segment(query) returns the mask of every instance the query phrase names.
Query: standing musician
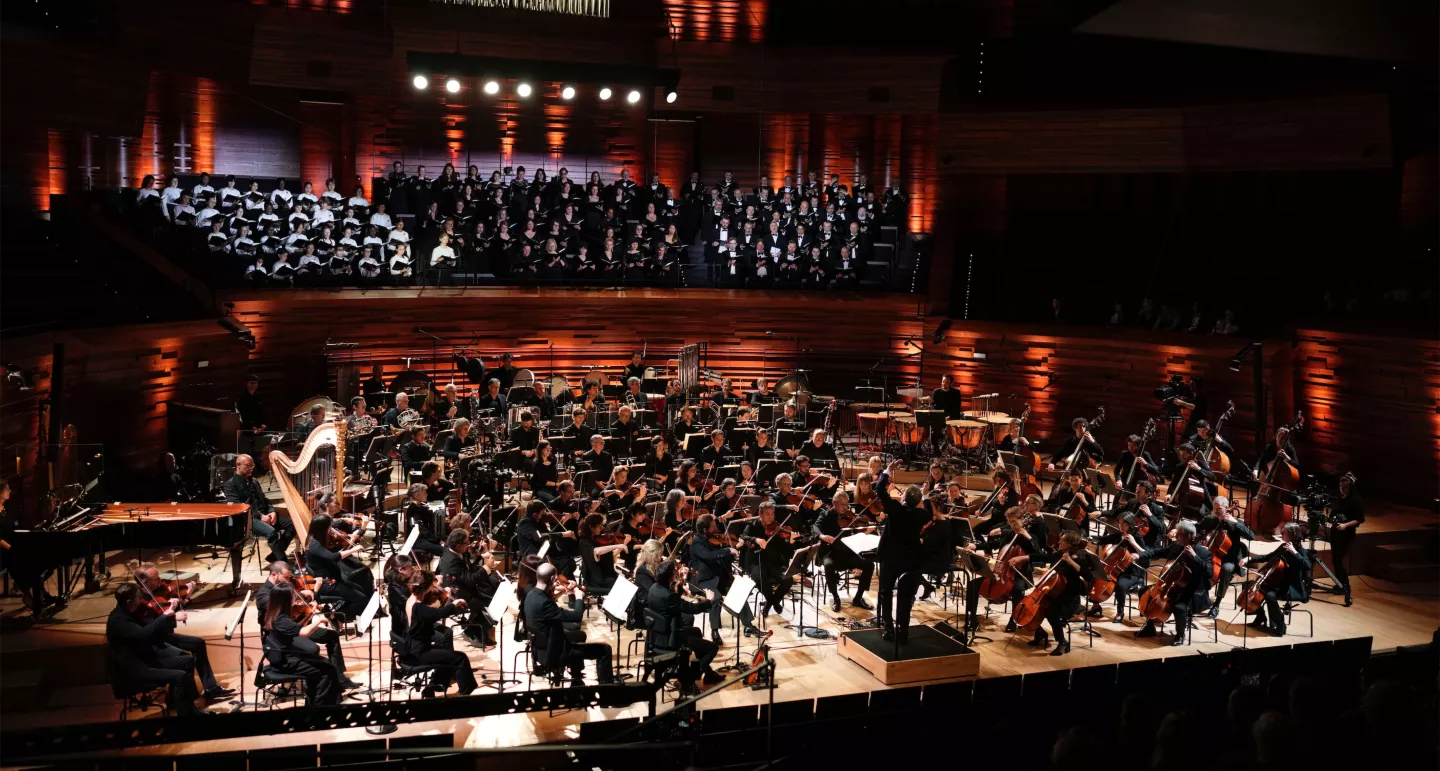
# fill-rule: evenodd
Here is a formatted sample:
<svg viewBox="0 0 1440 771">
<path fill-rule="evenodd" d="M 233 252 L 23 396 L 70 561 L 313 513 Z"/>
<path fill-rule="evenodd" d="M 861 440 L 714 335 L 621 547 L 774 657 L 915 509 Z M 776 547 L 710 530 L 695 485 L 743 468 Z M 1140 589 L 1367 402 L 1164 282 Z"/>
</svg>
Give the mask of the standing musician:
<svg viewBox="0 0 1440 771">
<path fill-rule="evenodd" d="M 1066 581 L 1060 591 L 1044 605 L 1044 617 L 1057 644 L 1050 656 L 1060 656 L 1070 651 L 1070 642 L 1065 632 L 1067 620 L 1080 610 L 1082 599 L 1087 596 L 1095 574 L 1101 567 L 1095 554 L 1086 549 L 1088 543 L 1079 532 L 1068 530 L 1061 533 L 1059 543 L 1052 557 L 1055 572 Z M 1036 637 L 1029 645 L 1042 649 L 1048 647 L 1048 639 L 1042 627 L 1037 626 Z"/>
<path fill-rule="evenodd" d="M 662 489 L 669 485 L 670 481 L 674 474 L 675 465 L 673 457 L 669 451 L 669 442 L 664 434 L 658 434 L 653 438 L 651 451 L 646 457 L 644 473 L 647 478 L 655 480 L 658 487 Z"/>
<path fill-rule="evenodd" d="M 511 353 L 507 352 L 501 355 L 501 366 L 494 370 L 499 387 L 503 392 L 508 393 L 513 384 L 516 375 L 518 371 L 514 364 L 514 357 Z M 505 412 L 502 408 L 501 413 Z"/>
<path fill-rule="evenodd" d="M 255 462 L 249 455 L 241 454 L 236 458 L 236 473 L 222 486 L 222 495 L 225 502 L 250 505 L 251 526 L 253 534 L 265 538 L 270 546 L 266 562 L 284 561 L 289 546 L 295 535 L 293 524 L 288 520 L 281 521 L 258 484 L 254 479 Z M 232 589 L 238 588 L 241 582 L 240 576 L 242 543 L 231 546 L 230 552 L 233 580 Z"/>
<path fill-rule="evenodd" d="M 1358 527 L 1365 522 L 1364 502 L 1356 490 L 1356 477 L 1351 473 L 1347 473 L 1339 479 L 1339 497 L 1332 505 L 1330 511 L 1331 523 L 1329 529 L 1329 539 L 1331 546 L 1331 558 L 1334 574 L 1339 584 L 1335 591 L 1344 593 L 1346 607 L 1353 605 L 1348 569 L 1348 556 L 1354 544 Z"/>
<path fill-rule="evenodd" d="M 962 396 L 958 390 L 953 387 L 953 379 L 950 374 L 941 375 L 940 386 L 931 392 L 931 400 L 932 408 L 943 411 L 947 420 L 957 420 L 963 418 Z"/>
<path fill-rule="evenodd" d="M 1179 583 L 1178 594 L 1171 608 L 1176 631 L 1169 645 L 1176 646 L 1182 645 L 1193 613 L 1206 611 L 1209 599 L 1211 560 L 1208 550 L 1197 541 L 1197 530 L 1193 521 L 1181 520 L 1175 527 L 1173 541 L 1167 545 L 1158 545 L 1139 552 L 1137 559 L 1151 560 L 1160 556 L 1171 562 L 1182 559 L 1186 564 L 1182 578 L 1176 578 Z M 1136 638 L 1154 637 L 1157 633 L 1155 622 L 1147 620 L 1146 626 L 1135 634 Z"/>
<path fill-rule="evenodd" d="M 262 617 L 263 638 L 262 645 L 265 657 L 276 670 L 304 677 L 306 685 L 307 706 L 330 706 L 340 703 L 343 672 L 335 663 L 322 657 L 314 636 L 318 633 L 333 632 L 328 619 L 322 614 L 314 614 L 303 627 L 291 616 L 296 594 L 291 583 L 270 584 L 266 609 Z"/>
<path fill-rule="evenodd" d="M 764 600 L 761 616 L 768 616 L 772 609 L 777 613 L 783 612 L 783 602 L 793 583 L 792 577 L 785 573 L 794 551 L 792 543 L 797 533 L 789 527 L 783 527 L 776 519 L 776 507 L 772 500 L 762 500 L 758 505 L 758 516 L 747 525 L 742 537 L 750 547 L 749 560 L 751 573 Z"/>
<path fill-rule="evenodd" d="M 426 428 L 422 425 L 415 425 L 409 431 L 410 441 L 400 446 L 399 453 L 403 468 L 408 472 L 421 470 L 422 466 L 432 458 L 434 453 L 430 445 L 425 442 L 426 436 Z"/>
<path fill-rule="evenodd" d="M 570 593 L 569 609 L 562 609 L 557 605 L 556 572 L 552 565 L 542 563 L 536 570 L 535 589 L 526 593 L 523 609 L 527 630 L 534 636 L 536 656 L 554 684 L 561 680 L 564 670 L 568 669 L 572 686 L 583 687 L 583 668 L 586 660 L 595 660 L 599 685 L 613 683 L 611 648 L 607 643 L 586 643 L 578 625 L 583 621 L 582 609 L 576 609 L 576 601 L 583 601 L 584 593 L 578 586 Z"/>
<path fill-rule="evenodd" d="M 878 596 L 878 613 L 884 631 L 882 638 L 903 644 L 907 642 L 910 614 L 920 576 L 921 530 L 931 518 L 930 512 L 922 507 L 923 495 L 920 487 L 912 485 L 906 489 L 902 501 L 897 501 L 892 497 L 890 473 L 900 461 L 896 459 L 877 479 L 877 489 L 887 520 L 877 551 L 880 564 L 880 586 Z M 914 583 L 896 586 L 901 575 L 912 575 Z M 892 615 L 891 600 L 897 591 L 894 610 Z"/>
<path fill-rule="evenodd" d="M 725 444 L 725 433 L 719 429 L 714 429 L 709 433 L 710 443 L 699 454 L 699 459 L 702 469 L 712 476 L 716 474 L 716 470 L 725 464 L 727 458 L 735 455 L 731 448 Z"/>
<path fill-rule="evenodd" d="M 346 545 L 338 533 L 331 531 L 332 520 L 328 514 L 316 514 L 312 520 L 305 552 L 307 570 L 320 579 L 330 579 L 320 584 L 317 593 L 321 598 L 329 600 L 341 611 L 353 618 L 358 617 L 364 610 L 373 591 L 373 584 L 361 584 L 350 575 L 342 561 L 364 551 L 366 547 L 362 544 Z"/>
<path fill-rule="evenodd" d="M 254 598 L 258 619 L 262 626 L 268 611 L 272 594 L 276 587 L 282 585 L 290 588 L 293 592 L 292 605 L 304 602 L 313 602 L 316 598 L 310 589 L 300 589 L 288 562 L 275 562 L 269 566 L 266 581 L 255 591 Z M 338 673 L 341 689 L 359 688 L 361 684 L 347 677 L 340 634 L 330 626 L 314 628 L 307 637 L 313 642 L 325 646 L 328 660 Z M 316 612 L 316 618 L 324 615 Z"/>
<path fill-rule="evenodd" d="M 622 371 L 622 379 L 628 383 L 631 379 L 639 381 L 644 379 L 646 367 L 643 362 L 641 352 L 632 352 L 629 361 L 624 367 Z"/>
<path fill-rule="evenodd" d="M 545 504 L 552 503 L 556 498 L 559 485 L 558 470 L 554 459 L 552 446 L 548 440 L 540 439 L 536 446 L 534 459 L 529 465 L 531 474 L 529 483 L 533 498 Z"/>
<path fill-rule="evenodd" d="M 142 602 L 138 585 L 126 582 L 115 590 L 115 604 L 106 621 L 105 636 L 108 646 L 107 654 L 116 687 L 129 691 L 164 686 L 169 688 L 167 703 L 174 708 L 178 717 L 187 718 L 207 714 L 195 707 L 194 658 L 182 651 L 164 643 L 164 638 L 174 631 L 178 618 L 183 618 L 183 612 L 176 611 L 174 602 L 165 604 L 152 620 L 143 623 L 137 616 Z"/>
<path fill-rule="evenodd" d="M 1290 441 L 1290 432 L 1288 428 L 1282 427 L 1277 432 L 1274 441 L 1266 444 L 1253 468 L 1254 479 L 1260 479 L 1268 473 L 1270 465 L 1276 460 L 1277 456 L 1292 466 L 1299 467 L 1298 456 L 1293 445 Z"/>
<path fill-rule="evenodd" d="M 1032 585 L 1031 576 L 1033 566 L 1043 561 L 1047 536 L 1044 522 L 1037 516 L 1020 507 L 1012 507 L 1003 513 L 1005 524 L 988 538 L 993 547 L 989 551 L 1004 554 L 1007 564 L 1017 575 L 1007 599 L 1014 607 L 1023 598 L 1026 588 Z M 973 577 L 967 584 L 966 599 L 966 633 L 974 632 L 979 625 L 978 606 L 982 581 Z M 1016 632 L 1017 626 L 1012 616 L 1005 629 L 1006 634 Z M 1007 551 L 1004 547 L 1013 541 L 1015 548 Z M 998 564 L 991 570 L 999 570 Z"/>
<path fill-rule="evenodd" d="M 1122 452 L 1115 465 L 1114 471 L 1116 484 L 1124 487 L 1132 472 L 1132 467 L 1138 462 L 1139 468 L 1134 471 L 1136 484 L 1142 480 L 1148 480 L 1153 483 L 1159 474 L 1160 468 L 1155 462 L 1149 452 L 1140 450 L 1141 437 L 1132 433 L 1126 440 L 1126 450 Z"/>
<path fill-rule="evenodd" d="M 528 459 L 532 459 L 536 456 L 538 444 L 541 440 L 541 435 L 539 429 L 535 424 L 534 414 L 528 410 L 523 410 L 520 415 L 520 425 L 511 431 L 510 438 L 520 455 Z"/>
<path fill-rule="evenodd" d="M 465 638 L 474 646 L 483 648 L 495 645 L 495 640 L 492 623 L 481 610 L 488 605 L 501 581 L 501 576 L 495 569 L 493 555 L 486 550 L 481 566 L 473 567 L 469 564 L 468 554 L 473 546 L 468 532 L 461 529 L 451 530 L 447 537 L 445 551 L 437 565 L 436 574 L 442 587 L 446 588 L 452 596 L 461 599 L 473 607 L 463 631 Z"/>
<path fill-rule="evenodd" d="M 436 689 L 444 692 L 452 680 L 457 683 L 460 695 L 468 695 L 478 687 L 473 667 L 467 655 L 445 644 L 444 619 L 467 610 L 468 606 L 464 600 L 452 599 L 438 583 L 436 576 L 428 570 L 418 570 L 410 578 L 410 593 L 405 604 L 404 648 L 409 656 L 420 663 L 434 667 L 434 674 L 422 694 L 422 698 L 432 698 Z"/>
<path fill-rule="evenodd" d="M 1144 536 L 1140 536 L 1140 515 L 1134 512 L 1127 511 L 1120 514 L 1106 532 L 1095 541 L 1097 546 L 1111 546 L 1138 554 L 1158 544 L 1164 528 L 1163 521 L 1151 521 Z M 1114 594 L 1115 602 L 1114 623 L 1123 623 L 1127 596 L 1145 584 L 1146 573 L 1150 565 L 1150 560 L 1137 558 L 1116 578 Z M 1099 618 L 1103 613 L 1103 609 L 1099 603 L 1092 602 L 1088 610 L 1088 616 Z"/>
<path fill-rule="evenodd" d="M 412 549 L 416 553 L 426 555 L 425 562 L 442 555 L 443 548 L 435 531 L 435 513 L 426 505 L 428 498 L 428 488 L 424 483 L 414 483 L 408 489 L 404 511 L 406 520 L 409 524 L 419 528 L 419 533 Z M 312 535 L 314 525 L 312 520 Z"/>
<path fill-rule="evenodd" d="M 1202 542 L 1207 534 L 1219 528 L 1223 528 L 1230 539 L 1230 547 L 1222 558 L 1214 599 L 1209 611 L 1210 618 L 1218 618 L 1220 604 L 1229 588 L 1237 567 L 1244 565 L 1249 556 L 1249 542 L 1255 540 L 1256 535 L 1247 525 L 1232 514 L 1229 500 L 1223 496 L 1216 496 L 1212 501 L 1211 513 L 1197 523 L 1197 533 Z"/>
<path fill-rule="evenodd" d="M 680 693 L 682 697 L 698 694 L 694 682 L 700 675 L 705 685 L 713 685 L 725 679 L 711 668 L 711 663 L 718 653 L 719 643 L 704 638 L 699 629 L 689 625 L 686 619 L 698 613 L 713 609 L 719 604 L 714 589 L 705 589 L 703 598 L 696 598 L 688 592 L 687 570 L 671 558 L 660 563 L 656 571 L 655 580 L 646 597 L 646 608 L 658 618 L 651 629 L 651 644 L 657 651 L 670 652 L 688 647 L 693 656 L 680 671 Z"/>
<path fill-rule="evenodd" d="M 1047 464 L 1047 471 L 1062 468 L 1079 446 L 1080 450 L 1076 458 L 1076 464 L 1083 468 L 1100 464 L 1104 459 L 1104 450 L 1089 432 L 1089 422 L 1084 418 L 1077 418 L 1072 421 L 1073 436 L 1067 438 L 1053 457 L 1052 463 Z"/>
<path fill-rule="evenodd" d="M 848 494 L 842 490 L 833 493 L 831 506 L 821 513 L 812 526 L 812 532 L 821 542 L 818 548 L 816 558 L 821 563 L 832 599 L 832 611 L 837 613 L 841 610 L 839 571 L 861 570 L 851 602 L 854 607 L 872 611 L 872 607 L 863 596 L 870 586 L 874 570 L 874 562 L 860 557 L 840 539 L 857 531 L 873 529 L 874 525 L 860 512 L 851 508 Z"/>
<path fill-rule="evenodd" d="M 700 515 L 696 522 L 696 536 L 689 542 L 689 581 L 691 585 L 707 593 L 713 593 L 717 600 L 709 608 L 711 639 L 717 646 L 721 644 L 721 598 L 728 592 L 734 576 L 733 567 L 740 553 L 724 537 L 725 533 L 719 517 L 708 513 Z M 745 636 L 758 636 L 758 632 L 753 623 L 753 613 L 748 603 L 743 605 L 740 616 Z"/>
<path fill-rule="evenodd" d="M 581 559 L 581 574 L 584 586 L 593 594 L 607 594 L 617 580 L 614 563 L 616 554 L 631 551 L 631 537 L 627 535 L 617 535 L 606 530 L 604 514 L 593 513 L 586 516 L 580 525 L 579 547 Z"/>
<path fill-rule="evenodd" d="M 498 418 L 504 420 L 508 414 L 508 401 L 502 390 L 504 386 L 500 377 L 487 380 L 487 392 L 477 399 L 476 406 L 478 413 L 482 414 L 489 413 Z M 513 370 L 510 377 L 513 378 Z"/>
<path fill-rule="evenodd" d="M 193 657 L 195 674 L 199 676 L 203 690 L 202 695 L 208 699 L 219 699 L 234 694 L 234 690 L 221 687 L 214 676 L 208 657 L 208 649 L 205 639 L 197 636 L 185 635 L 172 630 L 161 638 L 162 643 L 186 653 Z M 170 593 L 170 587 L 161 578 L 157 567 L 149 563 L 139 565 L 134 571 L 142 599 L 157 598 Z M 142 612 L 142 615 L 155 612 L 153 607 Z M 189 587 L 193 592 L 193 582 Z"/>
<path fill-rule="evenodd" d="M 580 455 L 578 459 L 579 463 L 584 464 L 592 473 L 589 479 L 589 490 L 592 495 L 601 494 L 605 481 L 611 479 L 615 465 L 614 458 L 606 449 L 606 438 L 601 434 L 592 434 L 589 439 L 590 450 Z"/>
<path fill-rule="evenodd" d="M 1268 581 L 1259 588 L 1264 598 L 1262 606 L 1258 609 L 1250 626 L 1277 636 L 1283 636 L 1286 630 L 1285 619 L 1280 603 L 1281 598 L 1287 602 L 1309 602 L 1308 584 L 1313 564 L 1302 542 L 1304 532 L 1302 524 L 1293 521 L 1282 524 L 1279 533 L 1282 544 L 1264 560 L 1266 566 L 1281 560 L 1285 567 L 1275 582 Z M 1244 559 L 1241 565 L 1255 562 L 1256 558 L 1252 556 Z"/>
<path fill-rule="evenodd" d="M 1185 439 L 1197 448 L 1214 438 L 1212 446 L 1218 449 L 1230 458 L 1237 458 L 1236 452 L 1233 446 L 1214 430 L 1208 421 L 1202 419 L 1195 422 L 1195 433 Z"/>
</svg>

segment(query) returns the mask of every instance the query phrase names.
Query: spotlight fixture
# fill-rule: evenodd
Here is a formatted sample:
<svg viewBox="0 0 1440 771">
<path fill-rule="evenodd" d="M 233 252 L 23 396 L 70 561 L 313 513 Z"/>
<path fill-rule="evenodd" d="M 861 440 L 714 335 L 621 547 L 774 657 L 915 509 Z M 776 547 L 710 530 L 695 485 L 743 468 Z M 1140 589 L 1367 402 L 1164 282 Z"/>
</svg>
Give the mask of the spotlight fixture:
<svg viewBox="0 0 1440 771">
<path fill-rule="evenodd" d="M 628 92 L 626 99 L 631 104 L 635 104 L 639 102 L 641 98 L 641 93 L 637 90 L 632 90 Z"/>
<path fill-rule="evenodd" d="M 489 95 L 494 95 L 498 93 L 500 88 L 499 82 L 492 80 L 485 82 L 484 88 L 484 92 Z"/>
<path fill-rule="evenodd" d="M 602 87 L 599 91 L 598 95 L 601 100 L 607 100 L 611 98 L 613 91 L 608 87 Z"/>
<path fill-rule="evenodd" d="M 571 100 L 575 95 L 575 87 L 566 85 L 562 88 L 561 93 L 562 100 Z"/>
<path fill-rule="evenodd" d="M 678 98 L 678 93 L 673 89 L 671 89 L 666 92 L 665 96 L 665 100 L 667 104 L 673 104 Z"/>
<path fill-rule="evenodd" d="M 1234 372 L 1239 372 L 1243 369 L 1246 359 L 1258 344 L 1253 342 L 1247 344 L 1238 351 L 1228 363 L 1228 368 Z"/>
<path fill-rule="evenodd" d="M 532 92 L 531 86 L 527 83 L 521 83 L 517 84 L 517 95 L 523 98 L 526 98 L 530 96 Z"/>
<path fill-rule="evenodd" d="M 413 77 L 412 83 L 417 90 L 423 90 L 427 88 L 429 83 L 428 78 L 422 74 L 418 74 Z"/>
<path fill-rule="evenodd" d="M 451 94 L 460 92 L 461 84 L 456 78 L 451 78 L 446 81 L 445 88 Z"/>
</svg>

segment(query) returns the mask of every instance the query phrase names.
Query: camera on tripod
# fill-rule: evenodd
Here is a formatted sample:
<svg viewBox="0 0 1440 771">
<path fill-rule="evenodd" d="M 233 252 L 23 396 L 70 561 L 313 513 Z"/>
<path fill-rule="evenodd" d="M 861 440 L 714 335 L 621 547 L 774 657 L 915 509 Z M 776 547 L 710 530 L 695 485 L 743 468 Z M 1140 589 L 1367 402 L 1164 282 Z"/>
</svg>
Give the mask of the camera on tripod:
<svg viewBox="0 0 1440 771">
<path fill-rule="evenodd" d="M 1184 399 L 1193 395 L 1191 389 L 1183 380 L 1183 376 L 1176 374 L 1172 374 L 1167 382 L 1153 391 L 1156 399 L 1166 402 L 1179 398 Z"/>
</svg>

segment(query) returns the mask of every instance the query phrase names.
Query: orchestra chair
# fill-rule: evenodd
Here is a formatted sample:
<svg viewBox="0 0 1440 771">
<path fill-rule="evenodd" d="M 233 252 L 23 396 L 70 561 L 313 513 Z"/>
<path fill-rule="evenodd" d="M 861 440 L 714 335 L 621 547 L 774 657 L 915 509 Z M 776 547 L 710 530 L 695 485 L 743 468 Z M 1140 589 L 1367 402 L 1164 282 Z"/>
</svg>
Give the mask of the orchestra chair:
<svg viewBox="0 0 1440 771">
<path fill-rule="evenodd" d="M 1308 633 L 1304 635 L 1296 635 L 1313 638 L 1314 636 L 1314 626 L 1313 613 L 1306 609 L 1300 608 L 1298 603 L 1292 601 L 1288 601 L 1281 604 L 1282 613 L 1285 617 L 1286 633 L 1290 635 L 1294 625 L 1294 615 L 1299 614 L 1304 614 L 1307 620 Z"/>
<path fill-rule="evenodd" d="M 656 648 L 656 629 L 664 625 L 664 619 L 653 610 L 645 607 L 644 612 L 646 634 L 644 638 L 643 654 L 637 665 L 637 680 L 642 681 L 653 676 L 657 684 L 668 686 L 673 684 L 678 692 L 679 686 L 678 676 L 673 683 L 665 683 L 667 674 L 678 674 L 678 670 L 689 657 L 689 649 L 682 643 L 677 643 L 672 651 L 661 651 Z M 667 687 L 661 687 L 658 692 L 660 703 L 664 703 Z"/>
<path fill-rule="evenodd" d="M 258 703 L 260 693 L 264 693 L 268 697 L 264 700 L 268 709 L 273 710 L 277 701 L 288 700 L 297 705 L 306 697 L 305 676 L 283 672 L 266 662 L 256 669 L 254 681 Z"/>
<path fill-rule="evenodd" d="M 159 706 L 162 711 L 162 716 L 169 717 L 171 713 L 170 706 L 168 702 L 168 689 L 165 685 L 149 687 L 135 692 L 129 692 L 112 681 L 112 692 L 121 703 L 119 714 L 119 721 L 127 721 L 129 712 L 133 709 L 137 709 L 141 712 L 147 712 L 151 707 Z"/>
<path fill-rule="evenodd" d="M 398 641 L 393 634 L 390 641 L 391 655 L 392 691 L 402 686 L 412 691 L 420 692 L 430 687 L 433 680 L 435 667 L 431 665 L 421 663 L 411 657 L 405 652 L 403 639 Z"/>
</svg>

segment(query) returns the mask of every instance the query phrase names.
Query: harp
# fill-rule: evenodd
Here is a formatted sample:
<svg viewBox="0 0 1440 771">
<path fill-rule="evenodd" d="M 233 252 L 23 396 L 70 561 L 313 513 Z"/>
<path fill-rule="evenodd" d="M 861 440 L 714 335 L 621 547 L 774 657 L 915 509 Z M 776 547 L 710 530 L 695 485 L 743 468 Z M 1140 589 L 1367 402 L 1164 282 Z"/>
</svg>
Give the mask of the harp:
<svg viewBox="0 0 1440 771">
<path fill-rule="evenodd" d="M 343 499 L 347 425 L 341 420 L 324 423 L 310 433 L 293 461 L 283 451 L 271 451 L 270 458 L 273 475 L 279 486 L 296 533 L 299 552 L 303 554 L 314 510 L 321 495 L 332 491 L 343 507 Z"/>
</svg>

